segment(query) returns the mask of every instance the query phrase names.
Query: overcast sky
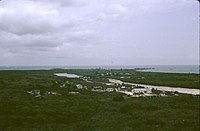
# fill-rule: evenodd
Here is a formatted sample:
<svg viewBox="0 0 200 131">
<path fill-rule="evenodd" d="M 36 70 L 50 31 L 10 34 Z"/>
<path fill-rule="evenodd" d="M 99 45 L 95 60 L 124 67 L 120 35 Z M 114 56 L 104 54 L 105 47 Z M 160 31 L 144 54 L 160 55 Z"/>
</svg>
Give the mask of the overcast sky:
<svg viewBox="0 0 200 131">
<path fill-rule="evenodd" d="M 32 65 L 187 65 L 198 64 L 199 60 L 199 5 L 197 0 L 2 0 L 0 3 L 0 66 L 6 66 L 21 65 L 25 66 Z"/>
</svg>

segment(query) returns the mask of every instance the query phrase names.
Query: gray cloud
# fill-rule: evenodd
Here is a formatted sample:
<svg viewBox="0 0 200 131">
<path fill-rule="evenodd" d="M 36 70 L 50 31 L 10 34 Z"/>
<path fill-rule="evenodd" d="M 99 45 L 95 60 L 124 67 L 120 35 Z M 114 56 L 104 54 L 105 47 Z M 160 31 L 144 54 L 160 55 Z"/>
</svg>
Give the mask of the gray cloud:
<svg viewBox="0 0 200 131">
<path fill-rule="evenodd" d="M 198 4 L 192 1 L 180 0 L 155 0 L 143 1 L 121 0 L 92 0 L 94 1 L 86 0 L 20 0 L 20 2 L 16 0 L 5 0 L 0 2 L 0 65 L 30 65 L 36 63 L 45 65 L 54 64 L 62 65 L 67 64 L 94 64 L 168 64 L 172 63 L 177 64 L 193 64 L 198 63 L 198 50 L 196 50 L 198 43 Z"/>
<path fill-rule="evenodd" d="M 120 20 L 120 21 L 124 19 L 126 16 L 128 12 L 128 8 L 120 4 L 112 4 L 107 6 L 106 6 L 104 11 L 99 13 L 98 17 L 97 15 L 97 20 L 103 20 L 101 21 L 108 20 L 113 20 L 111 21 L 115 20 L 114 21 L 118 20 L 116 21 Z"/>
<path fill-rule="evenodd" d="M 1 31 L 0 42 L 1 48 L 9 48 L 9 51 L 14 52 L 19 52 L 24 53 L 24 50 L 38 51 L 47 51 L 54 48 L 59 49 L 59 46 L 74 44 L 84 42 L 88 44 L 91 38 L 93 37 L 91 31 L 83 29 L 81 29 L 81 22 L 77 16 L 69 12 L 64 13 L 61 11 L 62 7 L 52 7 L 51 5 L 47 6 L 43 3 L 38 2 L 38 3 L 30 1 L 26 1 L 21 5 L 15 5 L 17 1 L 11 1 L 3 6 L 5 7 L 0 7 L 0 27 Z M 76 1 L 66 1 L 70 5 Z M 68 9 L 63 9 L 64 11 L 68 11 Z M 16 51 L 17 48 L 20 51 Z M 55 0 L 51 2 L 56 2 Z M 59 2 L 64 2 L 63 0 Z"/>
<path fill-rule="evenodd" d="M 39 0 L 32 0 L 36 2 L 47 3 L 51 3 L 61 6 L 66 7 L 75 6 L 73 7 L 78 7 L 85 6 L 87 4 L 86 0 L 41 0 L 43 1 Z"/>
<path fill-rule="evenodd" d="M 22 6 L 20 5 L 12 6 L 10 7 L 0 8 L 0 29 L 6 32 L 8 32 L 20 35 L 31 34 L 36 34 L 54 32 L 62 29 L 63 28 L 67 28 L 68 30 L 73 27 L 74 27 L 77 21 L 77 20 L 76 16 L 72 14 L 64 15 L 60 14 L 60 12 L 56 9 L 46 8 L 46 9 L 41 6 L 37 4 L 32 5 L 28 7 L 31 3 L 27 3 Z"/>
</svg>

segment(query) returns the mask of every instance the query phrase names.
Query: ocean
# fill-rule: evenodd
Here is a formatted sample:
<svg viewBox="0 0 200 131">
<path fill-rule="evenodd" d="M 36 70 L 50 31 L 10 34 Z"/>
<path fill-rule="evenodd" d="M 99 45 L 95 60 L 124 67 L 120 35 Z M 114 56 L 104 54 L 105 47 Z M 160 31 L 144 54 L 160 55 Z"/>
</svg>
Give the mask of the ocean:
<svg viewBox="0 0 200 131">
<path fill-rule="evenodd" d="M 135 65 L 133 66 L 0 66 L 0 70 L 48 70 L 57 68 L 68 69 L 94 69 L 98 68 L 105 69 L 127 69 L 144 68 L 152 68 L 150 69 L 141 70 L 139 71 L 146 72 L 157 72 L 174 73 L 189 73 L 200 74 L 199 71 L 200 66 L 198 65 L 139 65 L 135 66 Z"/>
<path fill-rule="evenodd" d="M 199 72 L 200 66 L 198 65 L 155 65 L 150 67 L 154 68 L 152 69 L 142 70 L 140 71 L 149 72 L 157 72 L 172 73 L 187 73 L 200 74 Z"/>
</svg>

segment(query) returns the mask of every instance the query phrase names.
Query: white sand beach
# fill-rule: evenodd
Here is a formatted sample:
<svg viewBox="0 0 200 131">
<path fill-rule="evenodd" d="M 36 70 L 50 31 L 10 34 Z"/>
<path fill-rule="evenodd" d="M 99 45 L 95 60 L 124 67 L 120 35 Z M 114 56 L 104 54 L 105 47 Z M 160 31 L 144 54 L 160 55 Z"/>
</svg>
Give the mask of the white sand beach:
<svg viewBox="0 0 200 131">
<path fill-rule="evenodd" d="M 153 89 L 152 88 L 162 91 L 176 92 L 174 91 L 176 91 L 180 93 L 189 94 L 196 95 L 200 95 L 200 89 L 195 89 L 185 88 L 177 87 L 161 86 L 147 85 L 141 84 L 126 82 L 124 82 L 120 80 L 114 79 L 109 79 L 108 78 L 109 82 L 119 84 L 125 84 L 134 85 L 143 86 L 149 88 Z"/>
</svg>

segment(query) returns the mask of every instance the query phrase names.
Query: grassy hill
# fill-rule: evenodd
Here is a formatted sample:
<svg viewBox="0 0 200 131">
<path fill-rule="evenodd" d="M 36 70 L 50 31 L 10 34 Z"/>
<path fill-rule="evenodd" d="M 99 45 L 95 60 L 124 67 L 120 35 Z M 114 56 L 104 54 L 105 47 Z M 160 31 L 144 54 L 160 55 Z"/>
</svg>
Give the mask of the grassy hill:
<svg viewBox="0 0 200 131">
<path fill-rule="evenodd" d="M 72 70 L 68 71 L 64 70 L 56 70 L 44 71 L 0 71 L 0 131 L 28 131 L 26 130 L 34 131 L 46 130 L 59 131 L 73 130 L 74 131 L 107 131 L 114 130 L 119 131 L 148 130 L 152 131 L 159 130 L 178 130 L 199 131 L 199 112 L 200 108 L 198 96 L 184 95 L 165 97 L 151 97 L 131 98 L 115 92 L 111 93 L 103 92 L 94 92 L 84 89 L 80 90 L 76 89 L 76 84 L 79 83 L 86 85 L 90 88 L 102 80 L 106 80 L 105 78 L 111 76 L 104 76 L 104 79 L 98 75 L 100 71 L 92 70 Z M 95 83 L 87 83 L 80 79 L 68 79 L 68 78 L 53 76 L 54 72 L 62 72 L 60 71 L 75 73 L 89 76 L 97 82 Z M 41 91 L 41 96 L 37 97 L 27 92 L 37 89 Z M 49 95 L 45 92 L 48 91 L 56 92 L 58 95 Z M 68 83 L 65 88 L 61 88 L 60 85 L 67 82 Z M 80 92 L 77 94 L 69 94 L 72 92 Z M 97 77 L 95 79 L 95 73 Z"/>
</svg>

